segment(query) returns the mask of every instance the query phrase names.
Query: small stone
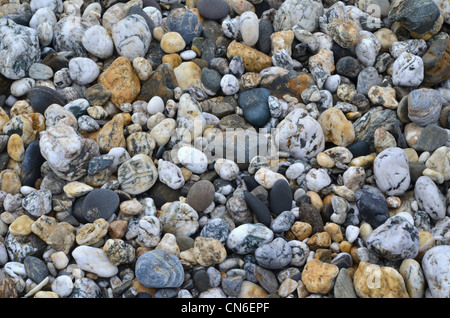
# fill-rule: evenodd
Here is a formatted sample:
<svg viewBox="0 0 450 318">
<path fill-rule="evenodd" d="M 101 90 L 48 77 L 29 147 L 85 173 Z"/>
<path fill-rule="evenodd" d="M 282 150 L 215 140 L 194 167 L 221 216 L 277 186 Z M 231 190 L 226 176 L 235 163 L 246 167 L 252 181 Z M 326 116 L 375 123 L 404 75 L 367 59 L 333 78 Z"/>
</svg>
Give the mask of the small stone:
<svg viewBox="0 0 450 318">
<path fill-rule="evenodd" d="M 164 34 L 162 38 L 160 43 L 162 48 L 164 52 L 169 53 L 176 53 L 181 51 L 185 48 L 186 44 L 184 40 L 181 35 L 177 32 L 169 32 Z"/>
<path fill-rule="evenodd" d="M 96 189 L 89 192 L 83 201 L 82 208 L 82 214 L 83 218 L 90 222 L 93 222 L 98 219 L 102 219 L 107 220 L 115 213 L 119 206 L 119 197 L 114 191 L 107 189 Z"/>
<path fill-rule="evenodd" d="M 177 201 L 171 203 L 167 209 L 163 211 L 159 218 L 160 221 L 163 226 L 163 229 L 170 229 L 171 233 L 177 236 L 180 235 L 189 236 L 196 232 L 199 227 L 198 218 L 198 214 L 189 204 Z"/>
<path fill-rule="evenodd" d="M 96 63 L 88 58 L 78 57 L 70 60 L 69 63 L 69 74 L 72 80 L 77 83 L 81 85 L 86 85 L 92 83 L 98 77 L 99 73 L 99 69 Z"/>
<path fill-rule="evenodd" d="M 417 201 L 421 210 L 426 212 L 433 220 L 439 220 L 445 218 L 446 208 L 446 203 L 444 196 L 436 185 L 428 176 L 422 176 L 417 179 L 414 190 L 415 198 Z"/>
<path fill-rule="evenodd" d="M 136 263 L 136 267 L 135 271 L 137 280 L 146 287 L 153 288 L 174 288 L 179 287 L 182 285 L 184 278 L 184 272 L 181 263 L 177 257 L 167 251 L 161 250 L 155 250 L 146 252 L 139 257 Z M 152 270 L 157 267 L 159 269 L 158 273 Z"/>
<path fill-rule="evenodd" d="M 193 252 L 197 262 L 202 266 L 206 267 L 211 266 L 222 263 L 226 259 L 227 253 L 225 248 L 220 241 L 213 238 L 208 238 L 199 236 L 195 239 L 194 248 Z"/>
<path fill-rule="evenodd" d="M 335 298 L 356 298 L 358 297 L 355 292 L 352 279 L 349 274 L 347 269 L 345 268 L 341 268 L 337 277 L 336 278 L 333 291 L 334 293 Z"/>
<path fill-rule="evenodd" d="M 214 185 L 210 181 L 206 180 L 200 180 L 195 183 L 190 189 L 186 198 L 186 202 L 193 208 L 198 212 L 202 212 L 213 202 L 214 198 L 215 190 Z"/>
<path fill-rule="evenodd" d="M 384 150 L 378 154 L 374 161 L 374 175 L 379 189 L 388 195 L 393 195 L 400 196 L 404 194 L 410 185 L 410 178 L 408 162 L 405 152 L 401 149 L 396 147 L 392 147 Z"/>
<path fill-rule="evenodd" d="M 270 119 L 270 111 L 268 103 L 268 98 L 270 93 L 267 89 L 263 88 L 257 88 L 245 91 L 239 93 L 238 98 L 238 105 L 242 108 L 246 122 L 247 122 L 253 126 L 259 128 L 263 127 Z"/>
<path fill-rule="evenodd" d="M 337 108 L 333 107 L 323 112 L 318 119 L 318 121 L 322 128 L 324 132 L 325 137 L 325 141 L 329 142 L 333 142 L 336 146 L 347 146 L 353 143 L 355 139 L 355 134 L 353 126 L 350 121 L 348 121 L 342 111 Z"/>
<path fill-rule="evenodd" d="M 273 240 L 273 232 L 268 228 L 262 224 L 253 224 L 249 223 L 247 224 L 243 224 L 237 227 L 230 232 L 228 236 L 226 246 L 235 253 L 243 255 L 250 253 L 254 251 L 260 246 Z"/>
<path fill-rule="evenodd" d="M 282 179 L 275 182 L 271 188 L 269 197 L 269 201 L 272 214 L 273 213 L 276 215 L 280 215 L 283 211 L 291 211 L 293 198 L 291 188 L 290 190 L 289 184 Z"/>
<path fill-rule="evenodd" d="M 182 171 L 179 167 L 172 163 L 171 162 L 160 159 L 158 165 L 158 174 L 159 180 L 168 186 L 173 189 L 179 189 L 184 186 L 185 182 Z"/>
<path fill-rule="evenodd" d="M 249 46 L 253 46 L 257 43 L 259 36 L 259 25 L 258 16 L 254 12 L 250 11 L 245 11 L 240 17 L 240 32 L 244 44 Z"/>
<path fill-rule="evenodd" d="M 32 216 L 37 218 L 41 216 L 49 213 L 52 209 L 52 194 L 50 190 L 37 190 L 26 196 L 22 201 L 22 207 Z"/>
<path fill-rule="evenodd" d="M 354 47 L 360 42 L 361 38 L 359 31 L 355 26 L 354 23 L 349 20 L 339 19 L 335 19 L 327 25 L 326 30 L 327 34 L 331 36 L 335 42 L 344 48 L 349 48 Z"/>
<path fill-rule="evenodd" d="M 241 285 L 241 287 L 240 291 L 238 295 L 238 298 L 266 298 L 268 294 L 262 287 L 250 281 L 246 280 L 244 280 Z"/>
<path fill-rule="evenodd" d="M 193 173 L 200 174 L 207 170 L 207 158 L 204 153 L 197 149 L 192 147 L 184 146 L 179 149 L 177 154 L 178 158 L 181 164 L 193 172 Z"/>
<path fill-rule="evenodd" d="M 226 1 L 222 0 L 199 0 L 197 4 L 198 12 L 199 10 L 200 15 L 209 20 L 219 20 L 226 17 L 230 11 L 230 6 Z"/>
<path fill-rule="evenodd" d="M 379 190 L 375 189 L 360 189 L 355 192 L 355 198 L 357 207 L 361 216 L 363 220 L 370 224 L 373 228 L 377 228 L 377 227 L 385 222 L 389 217 L 389 213 L 387 203 L 385 198 Z"/>
<path fill-rule="evenodd" d="M 139 194 L 144 192 L 148 190 L 155 184 L 158 179 L 158 172 L 156 167 L 150 157 L 144 154 L 137 154 L 120 165 L 117 173 L 119 182 L 122 190 L 130 194 Z"/>
<path fill-rule="evenodd" d="M 255 256 L 257 261 L 259 265 L 265 268 L 272 269 L 279 269 L 289 264 L 292 258 L 292 253 L 291 246 L 282 238 L 275 238 L 272 242 L 259 246 L 255 251 Z"/>
<path fill-rule="evenodd" d="M 412 298 L 423 298 L 424 294 L 425 284 L 425 279 L 420 263 L 413 259 L 405 259 L 401 264 L 399 269 L 399 273 L 401 274 L 405 281 L 406 288 L 411 299 Z"/>
<path fill-rule="evenodd" d="M 259 199 L 251 193 L 245 191 L 244 195 L 245 201 L 249 208 L 256 217 L 257 220 L 268 227 L 270 226 L 271 220 L 270 212 L 267 206 Z"/>
<path fill-rule="evenodd" d="M 25 269 L 28 277 L 32 280 L 37 284 L 41 283 L 45 278 L 49 276 L 49 271 L 48 271 L 46 263 L 40 259 L 36 257 L 32 256 L 27 256 L 24 260 Z"/>
<path fill-rule="evenodd" d="M 124 264 L 130 264 L 134 262 L 135 258 L 135 249 L 130 245 L 126 243 L 120 239 L 108 239 L 105 243 L 102 249 L 103 249 L 109 260 L 113 265 L 118 266 Z"/>
<path fill-rule="evenodd" d="M 203 227 L 200 233 L 200 236 L 209 238 L 213 238 L 219 241 L 223 244 L 225 244 L 229 233 L 227 222 L 223 219 L 219 217 L 217 217 L 209 220 L 207 224 Z"/>
<path fill-rule="evenodd" d="M 295 214 L 290 211 L 284 211 L 275 218 L 272 222 L 270 226 L 270 227 L 274 233 L 278 233 L 285 232 L 293 229 L 291 229 L 295 221 Z"/>
<path fill-rule="evenodd" d="M 10 224 L 8 229 L 11 234 L 15 235 L 24 236 L 29 235 L 32 231 L 32 225 L 33 225 L 35 221 L 33 219 L 26 215 L 22 215 L 17 218 Z"/>
<path fill-rule="evenodd" d="M 248 72 L 259 72 L 264 69 L 272 65 L 272 61 L 271 57 L 251 47 L 237 41 L 233 41 L 227 48 L 227 57 L 231 60 L 233 57 L 238 55 L 242 57 L 244 64 L 245 70 Z"/>
<path fill-rule="evenodd" d="M 93 245 L 98 242 L 106 235 L 108 231 L 109 223 L 105 219 L 99 218 L 92 223 L 88 223 L 82 226 L 78 231 L 76 235 L 76 241 L 78 245 Z"/>
<path fill-rule="evenodd" d="M 439 93 L 435 90 L 427 88 L 420 89 L 414 90 L 408 95 L 408 118 L 414 123 L 421 126 L 426 126 L 430 124 L 436 123 L 438 121 L 440 112 L 442 108 L 442 100 Z"/>
<path fill-rule="evenodd" d="M 403 52 L 395 61 L 393 64 L 393 69 L 392 80 L 394 85 L 410 87 L 415 87 L 419 86 L 422 82 L 424 78 L 424 68 L 423 61 L 420 57 L 407 52 Z"/>
</svg>

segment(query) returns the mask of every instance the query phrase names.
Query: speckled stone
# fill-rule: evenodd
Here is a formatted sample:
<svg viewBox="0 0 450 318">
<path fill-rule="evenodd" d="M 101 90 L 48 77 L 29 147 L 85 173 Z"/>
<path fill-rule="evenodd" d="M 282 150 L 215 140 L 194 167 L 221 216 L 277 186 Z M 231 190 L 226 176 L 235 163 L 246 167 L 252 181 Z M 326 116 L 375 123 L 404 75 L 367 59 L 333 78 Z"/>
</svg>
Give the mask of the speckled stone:
<svg viewBox="0 0 450 318">
<path fill-rule="evenodd" d="M 87 221 L 92 222 L 98 219 L 102 218 L 107 220 L 112 215 L 115 213 L 119 206 L 119 197 L 114 191 L 107 189 L 96 189 L 88 193 L 83 201 L 82 210 L 82 215 Z"/>
</svg>

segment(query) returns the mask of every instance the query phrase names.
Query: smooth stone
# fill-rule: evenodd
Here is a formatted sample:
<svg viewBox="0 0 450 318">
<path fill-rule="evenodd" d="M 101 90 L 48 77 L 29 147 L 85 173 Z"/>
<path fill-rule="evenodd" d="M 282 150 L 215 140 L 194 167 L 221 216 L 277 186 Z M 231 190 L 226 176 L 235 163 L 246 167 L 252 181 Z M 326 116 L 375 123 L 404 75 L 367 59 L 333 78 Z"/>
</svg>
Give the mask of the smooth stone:
<svg viewBox="0 0 450 318">
<path fill-rule="evenodd" d="M 118 268 L 111 263 L 108 258 L 106 254 L 102 249 L 94 247 L 82 245 L 75 248 L 71 253 L 77 265 L 79 265 L 82 270 L 91 272 L 101 277 L 112 277 L 118 273 Z"/>
<path fill-rule="evenodd" d="M 256 265 L 254 269 L 254 273 L 256 277 L 258 283 L 268 292 L 273 294 L 277 292 L 279 285 L 276 275 L 271 271 L 261 266 Z"/>
<path fill-rule="evenodd" d="M 285 232 L 289 230 L 291 228 L 295 221 L 295 215 L 293 212 L 289 211 L 284 211 L 275 218 L 272 222 L 270 226 L 273 232 L 278 233 Z"/>
<path fill-rule="evenodd" d="M 374 174 L 378 188 L 384 193 L 390 196 L 394 195 L 396 196 L 400 196 L 404 194 L 410 185 L 410 176 L 407 156 L 401 148 L 396 147 L 392 147 L 384 150 L 378 154 L 374 161 Z"/>
<path fill-rule="evenodd" d="M 270 227 L 271 222 L 271 218 L 269 209 L 268 208 L 264 203 L 264 202 L 259 199 L 251 193 L 250 192 L 246 192 L 244 193 L 245 201 L 252 212 L 256 217 L 258 221 L 268 227 Z"/>
<path fill-rule="evenodd" d="M 45 110 L 52 104 L 57 104 L 63 107 L 66 103 L 64 99 L 61 94 L 57 91 L 48 87 L 44 86 L 36 86 L 31 88 L 28 95 L 29 102 L 34 111 L 39 113 L 44 114 Z"/>
<path fill-rule="evenodd" d="M 401 216 L 396 215 L 391 217 L 373 231 L 368 238 L 366 243 L 368 248 L 380 256 L 393 261 L 402 260 L 416 257 L 419 251 L 419 232 L 409 221 Z"/>
<path fill-rule="evenodd" d="M 415 87 L 419 86 L 422 82 L 424 78 L 424 67 L 423 60 L 418 56 L 407 52 L 403 52 L 394 62 L 392 68 L 392 81 L 394 85 L 398 86 Z"/>
<path fill-rule="evenodd" d="M 449 273 L 447 269 L 448 264 L 450 259 L 450 246 L 440 245 L 442 246 L 436 246 L 428 250 L 425 254 L 423 258 L 421 263 L 424 275 L 428 286 L 433 297 L 434 298 L 450 298 L 450 292 Z"/>
<path fill-rule="evenodd" d="M 119 206 L 119 197 L 114 191 L 107 189 L 95 189 L 90 192 L 86 196 L 83 201 L 82 210 L 82 217 L 89 222 L 93 222 L 98 219 L 102 218 L 107 220 L 115 213 Z"/>
<path fill-rule="evenodd" d="M 42 260 L 36 257 L 32 256 L 27 256 L 24 260 L 25 269 L 28 277 L 32 280 L 37 284 L 41 283 L 45 278 L 49 276 L 49 272 L 46 263 Z"/>
<path fill-rule="evenodd" d="M 19 174 L 22 186 L 34 186 L 36 182 L 41 175 L 41 166 L 45 160 L 41 154 L 39 145 L 39 141 L 36 140 L 29 145 L 25 151 L 25 152 Z"/>
<path fill-rule="evenodd" d="M 424 294 L 425 284 L 425 278 L 421 266 L 419 262 L 413 259 L 407 259 L 402 262 L 399 269 L 399 273 L 403 276 L 406 286 L 410 298 L 423 298 Z"/>
<path fill-rule="evenodd" d="M 389 217 L 389 212 L 385 196 L 379 190 L 375 189 L 361 189 L 356 191 L 355 192 L 355 198 L 357 207 L 360 215 L 363 220 L 369 224 L 375 229 L 386 221 Z"/>
<path fill-rule="evenodd" d="M 269 120 L 271 116 L 269 107 L 268 102 L 268 98 L 270 94 L 269 90 L 262 88 L 256 88 L 245 91 L 239 93 L 238 98 L 238 105 L 242 108 L 244 115 L 245 120 L 250 124 L 256 128 L 260 128 L 264 126 Z"/>
<path fill-rule="evenodd" d="M 413 90 L 408 96 L 408 118 L 414 123 L 420 126 L 426 126 L 435 123 L 439 120 L 439 116 L 442 108 L 442 99 L 438 91 L 428 88 L 420 88 L 422 89 Z"/>
<path fill-rule="evenodd" d="M 215 190 L 214 185 L 210 181 L 206 180 L 200 180 L 195 183 L 189 190 L 186 200 L 187 203 L 198 212 L 202 212 L 213 202 L 214 198 Z"/>
<path fill-rule="evenodd" d="M 91 54 L 100 58 L 105 59 L 112 56 L 114 48 L 114 43 L 111 37 L 106 28 L 100 25 L 95 25 L 88 28 L 84 34 L 81 40 L 84 48 Z"/>
<path fill-rule="evenodd" d="M 197 149 L 192 147 L 186 146 L 182 146 L 178 151 L 177 155 L 179 160 L 181 164 L 193 172 L 193 173 L 200 174 L 207 170 L 207 157 L 204 153 Z"/>
<path fill-rule="evenodd" d="M 357 91 L 367 96 L 371 87 L 380 85 L 382 82 L 382 76 L 379 75 L 377 70 L 373 67 L 367 67 L 360 72 L 358 76 L 357 85 Z"/>
<path fill-rule="evenodd" d="M 166 251 L 158 249 L 146 252 L 139 257 L 136 263 L 136 267 L 135 271 L 137 280 L 146 287 L 151 288 L 173 288 L 180 287 L 184 280 L 184 271 L 180 260 L 174 255 Z M 153 270 L 158 267 L 158 272 Z"/>
<path fill-rule="evenodd" d="M 432 124 L 425 127 L 420 134 L 415 150 L 432 152 L 446 144 L 448 137 L 447 130 L 436 125 Z"/>
<path fill-rule="evenodd" d="M 230 11 L 230 7 L 227 1 L 221 0 L 199 0 L 197 4 L 197 8 L 201 16 L 209 20 L 219 20 L 226 17 Z"/>
<path fill-rule="evenodd" d="M 198 18 L 192 11 L 182 8 L 178 8 L 171 11 L 167 18 L 167 25 L 172 32 L 178 32 L 182 37 L 187 45 L 191 44 L 193 38 L 201 36 L 202 24 Z"/>
<path fill-rule="evenodd" d="M 425 212 L 434 220 L 440 220 L 444 218 L 446 214 L 446 201 L 443 195 L 435 183 L 429 177 L 425 176 L 421 176 L 417 179 L 414 190 L 414 194 L 420 209 Z"/>
<path fill-rule="evenodd" d="M 292 258 L 292 251 L 291 247 L 285 239 L 278 237 L 271 242 L 260 246 L 255 250 L 255 258 L 259 265 L 265 268 L 272 269 L 280 269 L 289 264 Z"/>
<path fill-rule="evenodd" d="M 345 268 L 341 268 L 338 275 L 337 275 L 333 290 L 335 298 L 358 298 L 354 289 L 353 284 L 352 278 L 350 276 L 347 269 Z"/>
<path fill-rule="evenodd" d="M 289 183 L 284 180 L 280 179 L 275 182 L 272 187 L 269 194 L 269 200 L 270 208 L 271 212 L 278 216 L 285 211 L 290 211 L 292 207 L 292 203 L 293 199 L 292 192 L 290 188 Z"/>
<path fill-rule="evenodd" d="M 137 154 L 131 158 L 121 164 L 119 168 L 117 173 L 119 182 L 122 190 L 130 194 L 139 194 L 149 190 L 155 184 L 158 179 L 158 173 L 157 169 L 155 165 L 150 157 L 144 154 Z"/>
<path fill-rule="evenodd" d="M 248 224 L 243 224 L 233 229 L 229 234 L 227 240 L 226 246 L 232 251 L 237 254 L 244 255 L 253 252 L 260 246 L 264 244 L 272 241 L 274 234 L 269 228 L 264 225 L 260 223 L 253 224 L 247 223 Z"/>
</svg>

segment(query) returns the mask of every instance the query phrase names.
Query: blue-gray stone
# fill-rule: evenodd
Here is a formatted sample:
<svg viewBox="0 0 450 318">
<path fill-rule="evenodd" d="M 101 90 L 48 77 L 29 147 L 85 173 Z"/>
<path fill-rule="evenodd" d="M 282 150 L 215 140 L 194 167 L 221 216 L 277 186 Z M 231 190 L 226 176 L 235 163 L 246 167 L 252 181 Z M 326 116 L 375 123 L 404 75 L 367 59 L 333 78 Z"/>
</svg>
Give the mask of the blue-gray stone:
<svg viewBox="0 0 450 318">
<path fill-rule="evenodd" d="M 84 219 L 89 222 L 93 222 L 100 218 L 107 220 L 114 214 L 119 206 L 120 202 L 119 196 L 113 191 L 108 189 L 93 189 L 85 198 L 83 202 L 82 207 L 81 213 Z"/>
<path fill-rule="evenodd" d="M 292 208 L 293 195 L 288 182 L 282 179 L 275 181 L 271 189 L 269 196 L 269 201 L 272 214 L 279 215 L 285 211 L 290 211 Z"/>
<path fill-rule="evenodd" d="M 424 128 L 420 134 L 415 150 L 432 152 L 438 148 L 445 145 L 447 141 L 448 137 L 447 130 L 436 125 L 432 124 Z"/>
<path fill-rule="evenodd" d="M 178 289 L 172 288 L 162 288 L 164 289 L 159 289 L 155 294 L 155 298 L 175 298 L 178 294 Z"/>
<path fill-rule="evenodd" d="M 32 256 L 27 256 L 24 260 L 24 264 L 27 275 L 27 276 L 37 284 L 38 284 L 44 280 L 45 278 L 49 276 L 49 272 L 46 263 L 40 259 L 36 257 Z"/>
<path fill-rule="evenodd" d="M 167 24 L 169 28 L 172 32 L 178 32 L 182 37 L 188 46 L 192 42 L 193 38 L 200 36 L 202 29 L 202 23 L 198 19 L 196 15 L 192 11 L 182 8 L 178 8 L 171 11 L 167 19 Z"/>
<path fill-rule="evenodd" d="M 223 219 L 218 217 L 217 218 L 213 218 L 209 220 L 207 224 L 203 227 L 200 233 L 200 236 L 203 237 L 216 239 L 222 243 L 225 243 L 229 233 L 228 226 L 227 222 Z"/>
<path fill-rule="evenodd" d="M 368 93 L 371 87 L 375 86 L 379 86 L 381 83 L 383 78 L 379 75 L 377 70 L 373 67 L 367 67 L 358 74 L 357 82 L 357 86 L 356 88 L 358 93 L 360 93 L 368 97 Z"/>
<path fill-rule="evenodd" d="M 209 289 L 210 287 L 210 279 L 208 274 L 206 270 L 202 269 L 198 270 L 193 273 L 193 283 L 199 292 L 203 292 Z"/>
<path fill-rule="evenodd" d="M 238 105 L 243 109 L 244 118 L 248 123 L 257 128 L 261 128 L 270 120 L 271 116 L 268 101 L 268 97 L 271 95 L 269 90 L 265 88 L 256 88 L 245 91 L 241 91 L 238 95 Z"/>
<path fill-rule="evenodd" d="M 259 35 L 258 40 L 256 44 L 256 48 L 260 51 L 266 54 L 269 54 L 271 50 L 271 41 L 270 36 L 274 33 L 274 29 L 272 24 L 269 20 L 265 19 L 261 19 L 259 23 Z"/>
<path fill-rule="evenodd" d="M 255 256 L 258 264 L 263 267 L 269 269 L 280 269 L 289 264 L 292 258 L 292 251 L 291 247 L 286 240 L 281 237 L 277 237 L 271 242 L 263 245 L 259 247 L 255 250 Z"/>
<path fill-rule="evenodd" d="M 110 166 L 113 162 L 114 161 L 114 157 L 110 155 L 105 154 L 100 156 L 90 159 L 88 166 L 88 172 L 87 170 L 88 175 L 94 175 Z"/>
<path fill-rule="evenodd" d="M 213 69 L 207 68 L 206 67 L 202 69 L 201 76 L 201 80 L 203 85 L 207 90 L 213 92 L 215 95 L 221 88 L 220 84 L 221 78 L 221 76 L 219 72 Z"/>
<path fill-rule="evenodd" d="M 295 216 L 293 212 L 289 211 L 284 211 L 272 221 L 271 228 L 275 233 L 281 233 L 287 231 L 291 228 L 295 221 Z"/>
<path fill-rule="evenodd" d="M 146 252 L 139 257 L 136 263 L 135 268 L 136 278 L 143 286 L 151 288 L 173 288 L 180 287 L 184 281 L 184 272 L 183 267 L 179 259 L 174 255 L 164 250 L 157 249 Z"/>
<path fill-rule="evenodd" d="M 242 276 L 227 276 L 222 279 L 222 289 L 226 295 L 233 297 L 237 297 L 239 294 L 244 277 Z"/>
<path fill-rule="evenodd" d="M 430 124 L 436 123 L 439 119 L 442 107 L 442 99 L 440 93 L 436 90 L 428 88 L 420 88 L 412 91 L 408 96 L 408 116 L 411 121 L 416 124 L 422 126 L 426 126 Z"/>
<path fill-rule="evenodd" d="M 407 30 L 420 34 L 424 34 L 432 29 L 440 14 L 439 7 L 431 0 L 405 0 L 392 3 L 388 17 L 390 21 L 399 21 Z"/>
<path fill-rule="evenodd" d="M 228 1 L 222 0 L 199 0 L 197 6 L 199 12 L 201 16 L 209 20 L 219 20 L 226 17 L 230 12 L 230 7 L 227 2 Z"/>
</svg>

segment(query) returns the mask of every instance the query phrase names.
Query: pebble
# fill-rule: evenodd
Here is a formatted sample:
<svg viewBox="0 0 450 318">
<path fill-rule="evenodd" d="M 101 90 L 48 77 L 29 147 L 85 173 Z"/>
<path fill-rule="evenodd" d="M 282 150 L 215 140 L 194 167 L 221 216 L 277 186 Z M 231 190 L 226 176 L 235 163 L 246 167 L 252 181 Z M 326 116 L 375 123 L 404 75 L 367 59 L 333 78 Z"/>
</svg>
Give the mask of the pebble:
<svg viewBox="0 0 450 318">
<path fill-rule="evenodd" d="M 174 288 L 179 287 L 182 285 L 184 278 L 184 272 L 180 260 L 172 254 L 163 250 L 155 250 L 146 252 L 139 257 L 136 263 L 136 278 L 143 286 L 151 288 Z M 153 272 L 151 269 L 157 267 L 160 269 L 157 273 Z"/>
<path fill-rule="evenodd" d="M 447 252 L 431 253 L 448 245 L 447 186 L 450 176 L 448 133 L 449 71 L 448 4 L 441 0 L 362 0 L 358 1 L 276 0 L 177 0 L 82 3 L 78 1 L 33 0 L 29 3 L 3 3 L 0 8 L 0 121 L 0 168 L 0 235 L 0 262 L 6 271 L 0 281 L 0 296 L 19 298 L 256 298 L 345 298 L 382 297 L 439 298 L 448 296 L 448 290 L 435 282 L 446 282 Z M 161 279 L 153 277 L 155 265 L 164 271 Z"/>
</svg>

